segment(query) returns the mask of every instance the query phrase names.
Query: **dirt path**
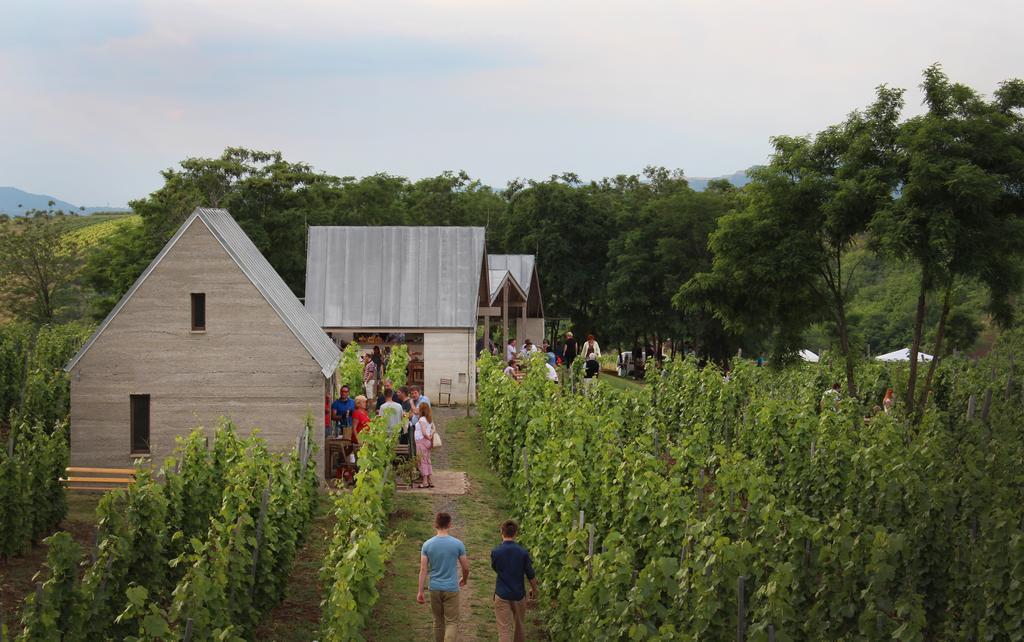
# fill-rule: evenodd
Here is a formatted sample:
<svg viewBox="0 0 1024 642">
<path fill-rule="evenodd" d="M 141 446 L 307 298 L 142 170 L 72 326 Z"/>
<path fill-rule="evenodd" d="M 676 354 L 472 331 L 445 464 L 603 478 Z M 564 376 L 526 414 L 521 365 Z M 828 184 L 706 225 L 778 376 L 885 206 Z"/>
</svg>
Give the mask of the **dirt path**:
<svg viewBox="0 0 1024 642">
<path fill-rule="evenodd" d="M 399 493 L 396 499 L 396 509 L 390 520 L 391 531 L 403 534 L 405 538 L 388 567 L 381 589 L 381 595 L 366 634 L 374 642 L 432 640 L 431 616 L 428 606 L 416 604 L 415 598 L 421 543 L 433 535 L 432 522 L 434 513 L 442 510 L 453 515 L 452 534 L 466 544 L 471 569 L 469 582 L 460 595 L 460 641 L 496 640 L 492 603 L 494 578 L 490 565 L 490 549 L 500 542 L 499 525 L 509 515 L 511 507 L 503 486 L 488 466 L 486 449 L 474 419 L 466 419 L 464 408 L 454 409 L 436 408 L 434 417 L 444 437 L 444 445 L 431 455 L 435 470 L 456 470 L 466 472 L 469 489 L 462 495 Z M 546 639 L 532 611 L 528 616 L 528 640 Z"/>
<path fill-rule="evenodd" d="M 318 634 L 320 619 L 320 603 L 323 593 L 319 575 L 331 538 L 334 518 L 330 511 L 331 503 L 327 496 L 321 496 L 318 511 L 305 542 L 296 554 L 283 600 L 265 616 L 256 633 L 256 640 L 291 641 L 306 641 L 315 639 Z"/>
</svg>

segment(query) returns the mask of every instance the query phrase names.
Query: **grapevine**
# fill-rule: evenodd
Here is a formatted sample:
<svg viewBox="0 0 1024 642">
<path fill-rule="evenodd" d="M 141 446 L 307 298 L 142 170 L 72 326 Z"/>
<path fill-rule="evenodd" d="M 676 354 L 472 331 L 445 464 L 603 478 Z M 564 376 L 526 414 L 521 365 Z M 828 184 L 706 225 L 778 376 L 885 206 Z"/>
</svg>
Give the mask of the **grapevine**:
<svg viewBox="0 0 1024 642">
<path fill-rule="evenodd" d="M 776 371 L 740 363 L 726 378 L 713 367 L 700 368 L 693 360 L 670 361 L 662 370 L 647 369 L 647 386 L 636 392 L 615 392 L 601 386 L 560 387 L 545 380 L 543 368 L 530 368 L 521 384 L 504 375 L 498 361 L 485 355 L 480 364 L 480 416 L 492 461 L 517 498 L 523 541 L 535 556 L 549 631 L 554 639 L 735 639 L 739 630 L 745 639 L 986 639 L 1024 636 L 1017 583 L 1023 575 L 1024 510 L 1022 404 L 1011 361 L 997 356 L 975 367 L 954 358 L 940 368 L 935 402 L 918 428 L 899 413 L 877 413 L 858 398 L 820 408 L 820 392 L 830 384 L 832 363 Z M 858 371 L 859 389 L 880 391 L 905 377 L 895 365 L 869 364 Z M 966 416 L 969 398 L 981 399 L 997 384 L 986 419 Z"/>
</svg>

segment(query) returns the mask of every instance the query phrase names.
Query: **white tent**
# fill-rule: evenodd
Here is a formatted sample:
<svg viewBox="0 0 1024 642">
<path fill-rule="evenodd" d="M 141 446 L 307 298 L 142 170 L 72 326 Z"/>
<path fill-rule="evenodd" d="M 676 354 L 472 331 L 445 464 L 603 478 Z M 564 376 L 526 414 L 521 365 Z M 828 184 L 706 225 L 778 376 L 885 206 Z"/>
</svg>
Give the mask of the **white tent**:
<svg viewBox="0 0 1024 642">
<path fill-rule="evenodd" d="M 806 349 L 799 350 L 799 355 L 804 361 L 812 363 L 816 363 L 820 360 L 818 355 L 811 351 Z"/>
<path fill-rule="evenodd" d="M 877 356 L 876 359 L 882 361 L 888 362 L 901 361 L 910 361 L 910 349 L 904 348 L 899 350 Z M 922 352 L 918 352 L 918 362 L 930 362 L 933 358 L 932 356 Z"/>
</svg>

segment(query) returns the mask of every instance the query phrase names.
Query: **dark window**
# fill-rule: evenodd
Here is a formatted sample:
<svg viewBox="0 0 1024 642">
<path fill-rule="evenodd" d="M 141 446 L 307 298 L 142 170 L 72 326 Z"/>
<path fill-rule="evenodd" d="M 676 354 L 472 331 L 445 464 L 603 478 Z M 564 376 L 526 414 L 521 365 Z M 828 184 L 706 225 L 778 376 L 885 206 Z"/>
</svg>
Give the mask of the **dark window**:
<svg viewBox="0 0 1024 642">
<path fill-rule="evenodd" d="M 131 417 L 131 453 L 148 453 L 150 449 L 150 395 L 130 395 Z"/>
<path fill-rule="evenodd" d="M 191 309 L 192 331 L 203 331 L 206 329 L 205 324 L 205 293 L 191 293 Z"/>
</svg>

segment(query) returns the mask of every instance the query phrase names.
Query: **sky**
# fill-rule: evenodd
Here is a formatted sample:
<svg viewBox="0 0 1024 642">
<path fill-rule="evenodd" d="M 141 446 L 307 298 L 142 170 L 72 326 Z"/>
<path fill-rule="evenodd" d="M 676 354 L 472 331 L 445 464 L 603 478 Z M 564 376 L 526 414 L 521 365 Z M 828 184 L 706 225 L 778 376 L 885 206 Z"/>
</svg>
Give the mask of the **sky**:
<svg viewBox="0 0 1024 642">
<path fill-rule="evenodd" d="M 870 102 L 878 84 L 907 88 L 907 115 L 920 112 L 920 71 L 938 61 L 953 79 L 988 94 L 1007 78 L 1024 76 L 1024 3 L 1018 1 L 870 0 L 585 0 L 436 0 L 430 1 L 264 0 L 2 0 L 0 12 L 0 183 L 86 205 L 123 205 L 162 186 L 160 171 L 187 157 L 216 157 L 228 145 L 276 151 L 335 176 L 362 176 L 383 171 L 416 179 L 460 168 L 498 188 L 514 177 L 539 178 L 572 170 L 585 179 L 639 172 L 649 164 L 681 169 L 693 177 L 728 174 L 767 160 L 772 135 L 814 133 Z"/>
</svg>

